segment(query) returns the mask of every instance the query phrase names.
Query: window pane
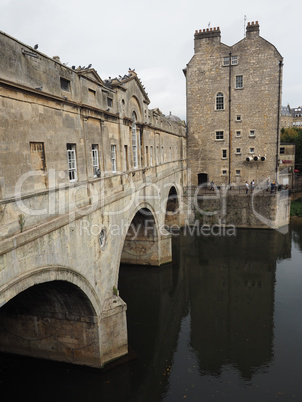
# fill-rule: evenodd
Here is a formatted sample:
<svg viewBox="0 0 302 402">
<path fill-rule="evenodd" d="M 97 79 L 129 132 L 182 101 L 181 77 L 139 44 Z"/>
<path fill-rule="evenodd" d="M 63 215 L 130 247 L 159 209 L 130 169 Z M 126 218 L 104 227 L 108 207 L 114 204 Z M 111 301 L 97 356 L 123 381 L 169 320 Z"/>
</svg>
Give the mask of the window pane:
<svg viewBox="0 0 302 402">
<path fill-rule="evenodd" d="M 224 108 L 224 97 L 222 93 L 220 91 L 216 96 L 216 110 L 223 110 Z"/>
</svg>

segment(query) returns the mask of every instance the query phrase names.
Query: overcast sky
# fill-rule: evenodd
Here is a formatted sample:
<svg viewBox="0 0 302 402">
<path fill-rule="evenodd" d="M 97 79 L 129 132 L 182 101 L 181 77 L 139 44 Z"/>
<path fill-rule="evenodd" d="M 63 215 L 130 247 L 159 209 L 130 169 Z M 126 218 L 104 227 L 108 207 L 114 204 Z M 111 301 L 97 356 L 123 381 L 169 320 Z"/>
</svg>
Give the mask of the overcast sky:
<svg viewBox="0 0 302 402">
<path fill-rule="evenodd" d="M 127 74 L 129 67 L 134 68 L 145 87 L 151 102 L 149 108 L 157 107 L 166 115 L 171 112 L 183 119 L 186 119 L 185 78 L 182 71 L 193 55 L 195 29 L 219 26 L 221 31 L 221 41 L 228 45 L 232 45 L 244 38 L 244 15 L 249 22 L 258 20 L 260 25 L 260 35 L 274 45 L 284 58 L 282 104 L 296 107 L 302 104 L 301 60 L 302 56 L 300 47 L 302 2 L 289 0 L 254 0 L 249 2 L 242 0 L 218 0 L 214 1 L 180 0 L 10 0 L 0 0 L 0 30 L 31 46 L 39 43 L 39 51 L 51 57 L 57 55 L 69 66 L 76 65 L 86 66 L 91 63 L 102 79 Z"/>
</svg>

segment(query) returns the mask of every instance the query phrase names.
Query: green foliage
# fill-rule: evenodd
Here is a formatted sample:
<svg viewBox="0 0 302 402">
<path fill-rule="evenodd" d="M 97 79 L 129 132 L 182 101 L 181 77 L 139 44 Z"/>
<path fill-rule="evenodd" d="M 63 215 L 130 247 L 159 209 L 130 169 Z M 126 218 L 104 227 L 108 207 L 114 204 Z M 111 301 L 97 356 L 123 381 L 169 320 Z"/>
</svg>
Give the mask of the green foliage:
<svg viewBox="0 0 302 402">
<path fill-rule="evenodd" d="M 283 142 L 292 143 L 296 145 L 296 149 L 295 154 L 296 163 L 302 163 L 302 129 L 300 128 L 292 127 L 290 128 L 282 128 L 281 131 L 281 138 L 280 136 L 281 142 Z"/>
<path fill-rule="evenodd" d="M 295 216 L 302 217 L 302 200 L 300 197 L 298 200 L 294 201 L 291 202 L 291 207 L 290 214 L 291 216 Z"/>
<path fill-rule="evenodd" d="M 116 287 L 114 285 L 113 287 L 113 295 L 118 296 L 118 291 Z"/>
</svg>

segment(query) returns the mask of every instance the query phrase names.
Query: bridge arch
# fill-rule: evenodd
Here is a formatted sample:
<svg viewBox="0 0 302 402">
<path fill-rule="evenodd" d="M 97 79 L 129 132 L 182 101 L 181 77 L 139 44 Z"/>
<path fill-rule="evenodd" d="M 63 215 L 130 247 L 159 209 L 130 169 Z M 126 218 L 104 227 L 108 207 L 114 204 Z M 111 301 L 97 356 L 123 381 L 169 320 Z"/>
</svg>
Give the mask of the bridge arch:
<svg viewBox="0 0 302 402">
<path fill-rule="evenodd" d="M 165 200 L 166 204 L 165 209 L 165 226 L 168 227 L 179 224 L 180 206 L 180 201 L 178 193 L 175 185 L 172 185 L 169 190 L 168 194 Z"/>
<path fill-rule="evenodd" d="M 75 276 L 63 270 L 55 272 L 57 277 L 52 279 L 44 271 L 34 275 L 35 280 L 31 280 L 31 286 L 19 286 L 17 294 L 17 286 L 11 286 L 10 291 L 14 290 L 15 296 L 5 303 L 0 310 L 0 351 L 14 353 L 49 359 L 99 367 L 101 363 L 102 356 L 100 330 L 100 319 L 90 299 L 80 287 L 74 283 L 80 281 L 69 279 Z M 20 292 L 21 287 L 26 288 Z M 24 277 L 21 283 L 26 280 Z"/>
<path fill-rule="evenodd" d="M 87 297 L 90 301 L 96 314 L 99 315 L 101 311 L 101 303 L 95 290 L 84 276 L 70 268 L 62 266 L 47 266 L 38 268 L 17 278 L 17 279 L 4 285 L 0 290 L 0 308 L 6 303 L 20 293 L 35 285 L 53 281 L 66 281 L 78 287 Z"/>
<path fill-rule="evenodd" d="M 120 256 L 120 263 L 144 265 L 153 265 L 157 266 L 167 262 L 170 262 L 172 258 L 171 237 L 164 227 L 159 225 L 159 219 L 154 209 L 149 203 L 143 202 L 138 205 L 131 213 L 128 221 L 127 230 L 121 243 Z M 116 283 L 118 282 L 118 274 L 117 272 Z"/>
</svg>

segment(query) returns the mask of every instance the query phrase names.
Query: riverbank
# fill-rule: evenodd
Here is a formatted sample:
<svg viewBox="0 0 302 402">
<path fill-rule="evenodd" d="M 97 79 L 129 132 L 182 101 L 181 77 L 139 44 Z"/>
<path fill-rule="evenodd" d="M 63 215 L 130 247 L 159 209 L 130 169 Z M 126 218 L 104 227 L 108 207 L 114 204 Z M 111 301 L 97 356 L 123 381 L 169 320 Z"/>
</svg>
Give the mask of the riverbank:
<svg viewBox="0 0 302 402">
<path fill-rule="evenodd" d="M 296 200 L 291 202 L 291 206 L 290 213 L 291 217 L 302 217 L 302 197 Z"/>
</svg>

